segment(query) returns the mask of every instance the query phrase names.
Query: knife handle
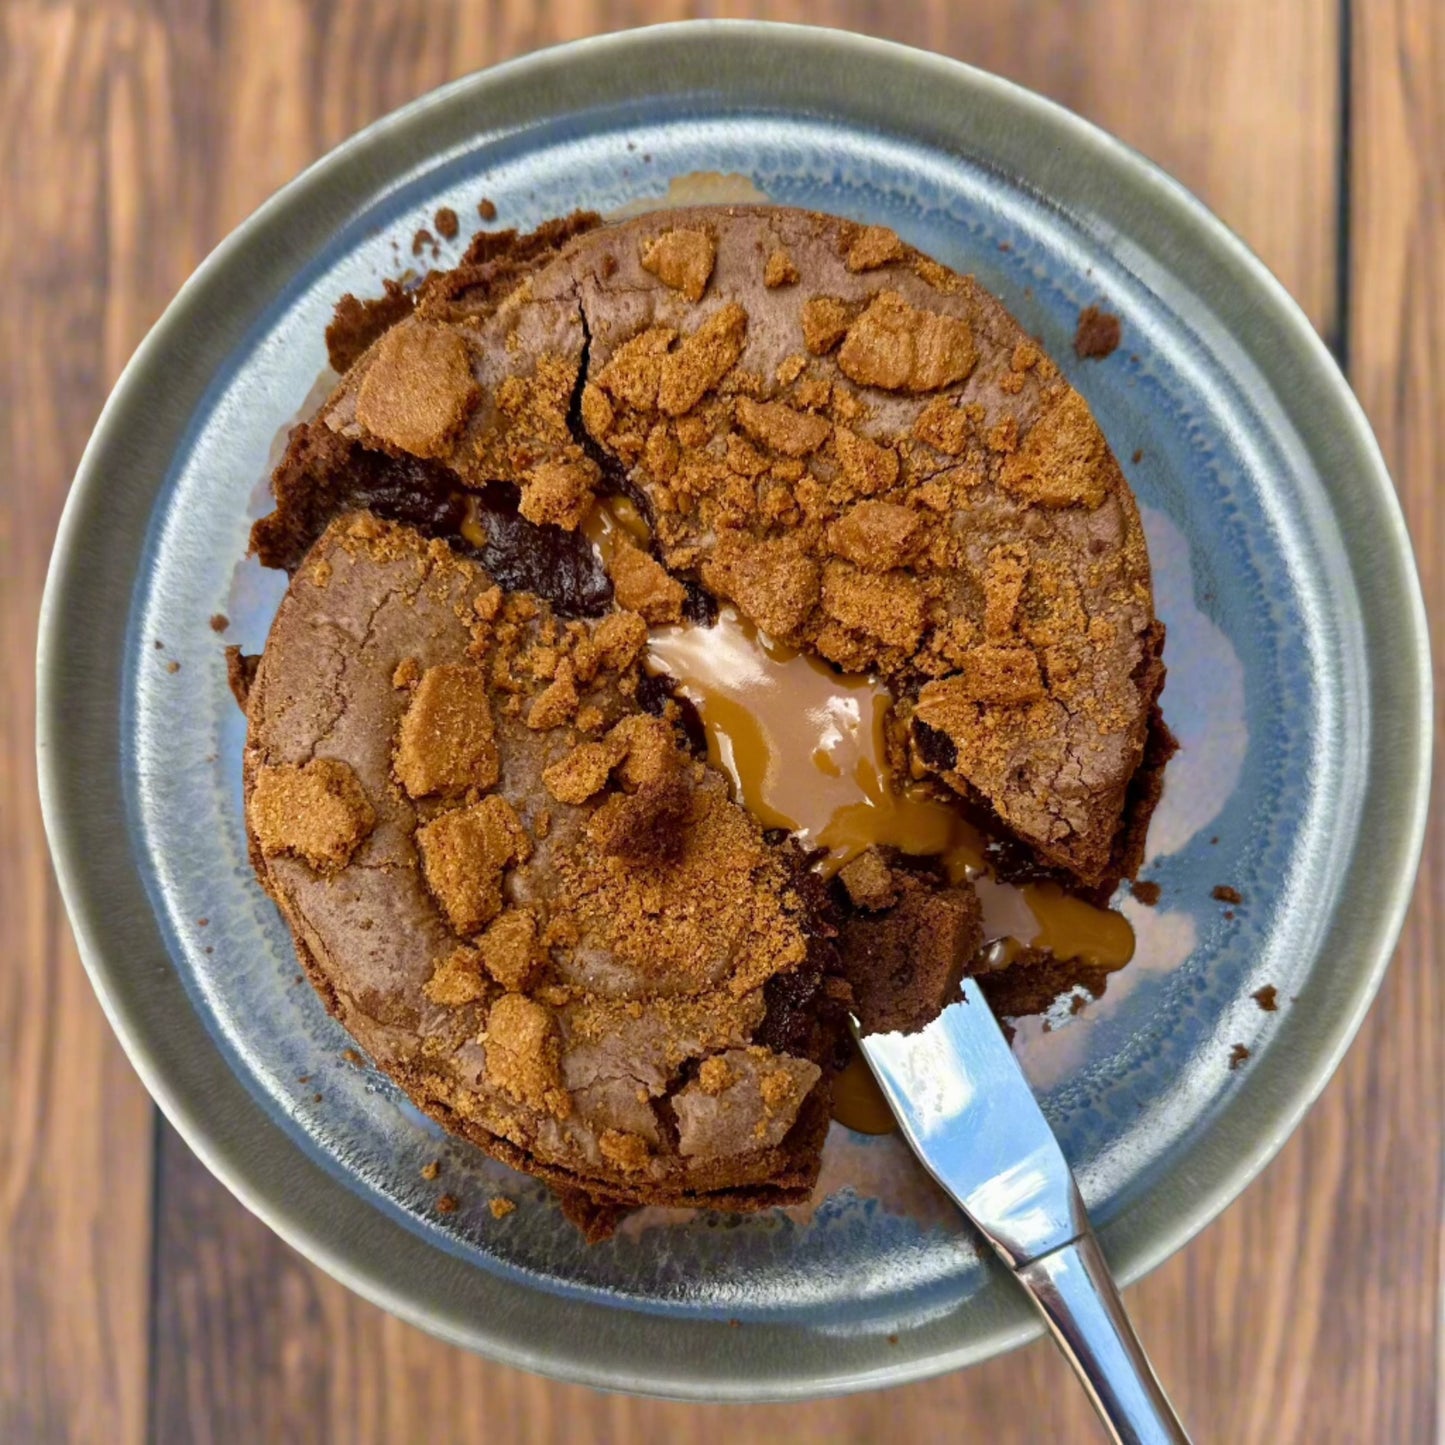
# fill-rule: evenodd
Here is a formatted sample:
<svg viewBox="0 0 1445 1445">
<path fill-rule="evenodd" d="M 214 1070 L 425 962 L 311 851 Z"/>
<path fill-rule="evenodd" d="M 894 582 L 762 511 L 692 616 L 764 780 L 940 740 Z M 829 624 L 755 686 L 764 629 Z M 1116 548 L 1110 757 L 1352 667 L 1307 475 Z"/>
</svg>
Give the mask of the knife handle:
<svg viewBox="0 0 1445 1445">
<path fill-rule="evenodd" d="M 1117 1445 L 1189 1445 L 1189 1439 L 1162 1388 L 1133 1329 L 1096 1237 L 1091 1232 L 1017 1269 L 1016 1274 L 1043 1315 L 1057 1344 L 1069 1361 Z"/>
</svg>

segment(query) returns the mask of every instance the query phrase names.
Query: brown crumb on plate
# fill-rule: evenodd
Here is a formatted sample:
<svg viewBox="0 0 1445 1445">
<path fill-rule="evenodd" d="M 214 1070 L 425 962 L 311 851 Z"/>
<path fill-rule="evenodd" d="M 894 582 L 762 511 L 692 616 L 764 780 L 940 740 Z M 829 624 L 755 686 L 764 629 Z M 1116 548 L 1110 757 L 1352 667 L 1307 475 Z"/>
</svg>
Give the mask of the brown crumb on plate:
<svg viewBox="0 0 1445 1445">
<path fill-rule="evenodd" d="M 1133 896 L 1142 904 L 1149 907 L 1156 907 L 1161 895 L 1161 888 L 1158 882 L 1150 880 L 1134 881 L 1131 889 Z"/>
<path fill-rule="evenodd" d="M 424 1180 L 433 1181 L 439 1177 L 441 1165 L 439 1160 L 432 1160 L 421 1166 L 420 1175 Z"/>
<path fill-rule="evenodd" d="M 1251 1056 L 1251 1052 L 1244 1044 L 1236 1043 L 1232 1047 L 1229 1059 L 1229 1067 L 1232 1072 L 1242 1066 Z"/>
<path fill-rule="evenodd" d="M 503 1219 L 515 1211 L 517 1207 L 514 1201 L 504 1196 L 499 1195 L 489 1200 L 489 1209 L 494 1219 Z"/>
<path fill-rule="evenodd" d="M 1254 992 L 1252 996 L 1263 1011 L 1270 1012 L 1278 1011 L 1278 991 L 1275 985 L 1267 985 Z"/>
<path fill-rule="evenodd" d="M 497 209 L 492 199 L 484 197 L 478 204 L 477 210 L 480 217 L 484 222 L 490 222 L 496 219 Z"/>
<path fill-rule="evenodd" d="M 1233 887 L 1228 885 L 1218 885 L 1211 890 L 1211 897 L 1217 901 L 1233 905 L 1239 905 L 1243 901 L 1241 893 Z"/>
<path fill-rule="evenodd" d="M 444 1194 L 437 1201 L 436 1206 L 438 1213 L 449 1214 L 456 1212 L 459 1206 L 458 1200 L 450 1194 Z"/>
<path fill-rule="evenodd" d="M 229 626 L 229 619 L 225 613 L 218 613 L 212 615 L 209 621 L 210 628 L 213 632 L 220 633 L 224 632 Z"/>
<path fill-rule="evenodd" d="M 441 207 L 435 212 L 434 223 L 437 233 L 446 240 L 452 240 L 457 236 L 459 229 L 459 222 L 456 211 L 449 207 Z"/>
<path fill-rule="evenodd" d="M 1074 346 L 1075 354 L 1082 359 L 1103 359 L 1112 354 L 1120 345 L 1122 330 L 1120 321 L 1117 316 L 1092 305 L 1083 309 L 1079 314 Z"/>
</svg>

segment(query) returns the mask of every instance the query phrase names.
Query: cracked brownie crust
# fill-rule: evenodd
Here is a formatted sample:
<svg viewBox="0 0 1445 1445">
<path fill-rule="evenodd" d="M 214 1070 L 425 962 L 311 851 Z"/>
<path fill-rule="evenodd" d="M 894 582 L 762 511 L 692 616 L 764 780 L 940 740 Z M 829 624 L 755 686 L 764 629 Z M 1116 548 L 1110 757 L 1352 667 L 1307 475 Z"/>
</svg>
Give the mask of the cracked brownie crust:
<svg viewBox="0 0 1445 1445">
<path fill-rule="evenodd" d="M 799 1197 L 812 1185 L 827 1114 L 819 1082 L 833 1029 L 818 994 L 833 951 L 809 903 L 801 858 L 791 843 L 771 844 L 727 795 L 725 780 L 693 758 L 670 720 L 648 713 L 636 697 L 645 627 L 633 613 L 565 624 L 528 594 L 503 594 L 482 568 L 437 542 L 361 513 L 337 520 L 313 548 L 283 603 L 249 694 L 245 784 L 254 861 L 296 936 L 311 980 L 350 1032 L 423 1109 L 513 1164 L 602 1201 L 762 1206 Z M 769 987 L 782 974 L 802 987 L 796 999 Z"/>
<path fill-rule="evenodd" d="M 754 1208 L 803 1195 L 816 1177 L 837 1024 L 850 998 L 869 1021 L 917 1027 L 953 991 L 982 939 L 973 893 L 879 855 L 828 894 L 792 843 L 764 835 L 690 747 L 686 711 L 640 664 L 649 626 L 709 619 L 722 600 L 777 641 L 890 684 L 892 768 L 990 820 L 1037 870 L 1099 896 L 1133 870 L 1170 742 L 1154 705 L 1164 677 L 1144 540 L 1135 503 L 1086 404 L 992 296 L 877 228 L 773 207 L 670 211 L 607 227 L 580 215 L 526 237 L 480 236 L 459 267 L 369 304 L 345 298 L 327 340 L 344 377 L 317 417 L 296 429 L 273 482 L 277 507 L 252 533 L 260 558 L 295 574 L 248 696 L 247 811 L 256 866 L 287 917 L 314 984 L 377 1062 L 444 1124 L 555 1184 L 590 1231 L 604 1233 L 612 1209 L 646 1201 Z M 601 495 L 627 496 L 648 522 L 648 542 L 619 538 L 605 564 L 582 528 Z"/>
</svg>

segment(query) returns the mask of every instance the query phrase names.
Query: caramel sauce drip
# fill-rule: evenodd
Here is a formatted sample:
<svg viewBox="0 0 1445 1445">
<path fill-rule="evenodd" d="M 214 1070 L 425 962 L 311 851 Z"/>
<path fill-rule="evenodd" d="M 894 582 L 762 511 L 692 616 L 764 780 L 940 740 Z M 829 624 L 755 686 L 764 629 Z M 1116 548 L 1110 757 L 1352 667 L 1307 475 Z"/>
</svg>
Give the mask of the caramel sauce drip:
<svg viewBox="0 0 1445 1445">
<path fill-rule="evenodd" d="M 952 806 L 913 781 L 899 786 L 886 764 L 885 730 L 892 701 L 885 685 L 868 676 L 840 675 L 818 660 L 775 642 L 725 606 L 714 627 L 682 626 L 653 629 L 649 646 L 651 667 L 676 679 L 682 693 L 698 708 L 707 737 L 709 761 L 730 778 L 736 799 L 766 827 L 787 829 L 809 848 L 824 850 L 819 869 L 827 877 L 870 846 L 890 846 L 907 855 L 938 858 L 951 882 L 972 881 L 981 901 L 986 939 L 993 945 L 990 966 L 1003 967 L 1028 947 L 1045 949 L 1061 960 L 1121 968 L 1133 956 L 1134 932 L 1123 915 L 1091 906 L 1051 884 L 1008 885 L 993 878 L 986 864 L 984 837 Z M 583 526 L 605 565 L 620 534 L 645 548 L 651 539 L 647 524 L 630 500 L 613 496 L 595 506 Z"/>
<path fill-rule="evenodd" d="M 805 846 L 827 850 L 820 869 L 828 876 L 869 846 L 888 845 L 913 856 L 942 856 L 951 870 L 971 877 L 985 866 L 981 839 L 954 810 L 913 785 L 895 789 L 885 764 L 884 731 L 891 702 L 885 687 L 868 677 L 838 675 L 821 662 L 773 642 L 726 607 L 713 628 L 683 627 L 656 629 L 649 642 L 652 661 L 679 681 L 682 691 L 697 707 L 707 733 L 710 761 L 731 776 L 738 800 L 766 826 L 793 831 Z"/>
<path fill-rule="evenodd" d="M 898 786 L 886 763 L 885 731 L 892 700 L 885 686 L 871 677 L 839 674 L 820 661 L 774 642 L 726 606 L 713 627 L 683 626 L 653 629 L 648 660 L 654 671 L 669 674 L 698 710 L 706 732 L 709 761 L 730 778 L 735 798 L 765 827 L 786 829 L 808 847 L 823 851 L 818 868 L 827 877 L 870 846 L 889 846 L 906 855 L 938 858 L 950 882 L 972 881 L 981 901 L 988 968 L 1004 968 L 1029 948 L 1113 969 L 1128 963 L 1134 952 L 1134 931 L 1122 914 L 1092 906 L 1045 882 L 1016 886 L 996 880 L 987 866 L 984 837 L 950 805 L 914 781 Z M 835 1081 L 833 1118 L 862 1133 L 891 1133 L 897 1125 L 865 1061 L 857 1053 Z M 651 531 L 635 506 L 624 498 L 610 496 L 594 507 L 583 527 L 606 566 L 620 534 L 645 548 Z"/>
<path fill-rule="evenodd" d="M 855 1051 L 846 1066 L 833 1080 L 832 1117 L 847 1128 L 866 1134 L 879 1135 L 893 1132 L 898 1128 L 896 1119 L 862 1054 Z"/>
<path fill-rule="evenodd" d="M 645 549 L 650 545 L 651 531 L 646 521 L 634 503 L 622 496 L 609 496 L 593 506 L 582 524 L 582 530 L 595 547 L 604 566 L 609 566 L 618 534 L 624 534 L 637 545 Z"/>
<path fill-rule="evenodd" d="M 983 837 L 951 806 L 912 783 L 896 787 L 885 762 L 884 730 L 891 701 L 885 686 L 869 677 L 840 675 L 821 662 L 771 641 L 726 607 L 714 627 L 655 628 L 649 643 L 653 665 L 674 677 L 701 715 L 708 740 L 709 760 L 731 778 L 737 799 L 767 827 L 787 828 L 807 846 L 827 850 L 819 869 L 828 876 L 869 846 L 887 845 L 907 855 L 939 858 L 951 881 L 972 880 L 980 896 L 987 940 L 1013 940 L 1015 954 L 1023 947 L 1046 948 L 1058 958 L 1115 967 L 1128 963 L 1133 951 L 1133 931 L 1122 915 L 1093 907 L 1047 883 L 1017 887 L 996 881 L 986 869 Z"/>
</svg>

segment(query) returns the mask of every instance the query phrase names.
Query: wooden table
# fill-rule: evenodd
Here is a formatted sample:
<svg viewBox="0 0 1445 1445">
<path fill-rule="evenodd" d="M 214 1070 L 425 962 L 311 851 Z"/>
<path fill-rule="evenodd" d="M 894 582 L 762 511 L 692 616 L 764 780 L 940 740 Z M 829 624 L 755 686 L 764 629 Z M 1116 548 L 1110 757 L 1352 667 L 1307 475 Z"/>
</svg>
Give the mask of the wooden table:
<svg viewBox="0 0 1445 1445">
<path fill-rule="evenodd" d="M 45 852 L 33 777 L 33 649 L 37 607 L 55 523 L 86 435 L 119 368 L 195 264 L 270 192 L 356 128 L 444 80 L 553 41 L 691 13 L 804 20 L 871 31 L 984 65 L 1055 97 L 1135 144 L 1203 196 L 1275 269 L 1345 366 L 1382 440 L 1410 521 L 1432 612 L 1445 605 L 1445 429 L 1445 7 L 1440 0 L 1097 0 L 858 0 L 689 6 L 669 0 L 367 0 L 6 0 L 0 7 L 0 277 L 0 650 L 9 678 L 0 709 L 0 1441 L 560 1441 L 1088 1441 L 1097 1438 L 1085 1405 L 1046 1345 L 910 1389 L 803 1406 L 720 1409 L 635 1401 L 547 1383 L 447 1348 L 351 1296 L 275 1239 L 216 1183 L 162 1123 L 106 1027 L 73 949 Z M 1138 1323 L 1199 1441 L 1424 1444 L 1442 1429 L 1439 1345 L 1445 996 L 1437 969 L 1445 891 L 1438 806 L 1414 910 L 1382 996 L 1337 1078 L 1275 1164 L 1219 1222 L 1131 1293 Z"/>
</svg>

